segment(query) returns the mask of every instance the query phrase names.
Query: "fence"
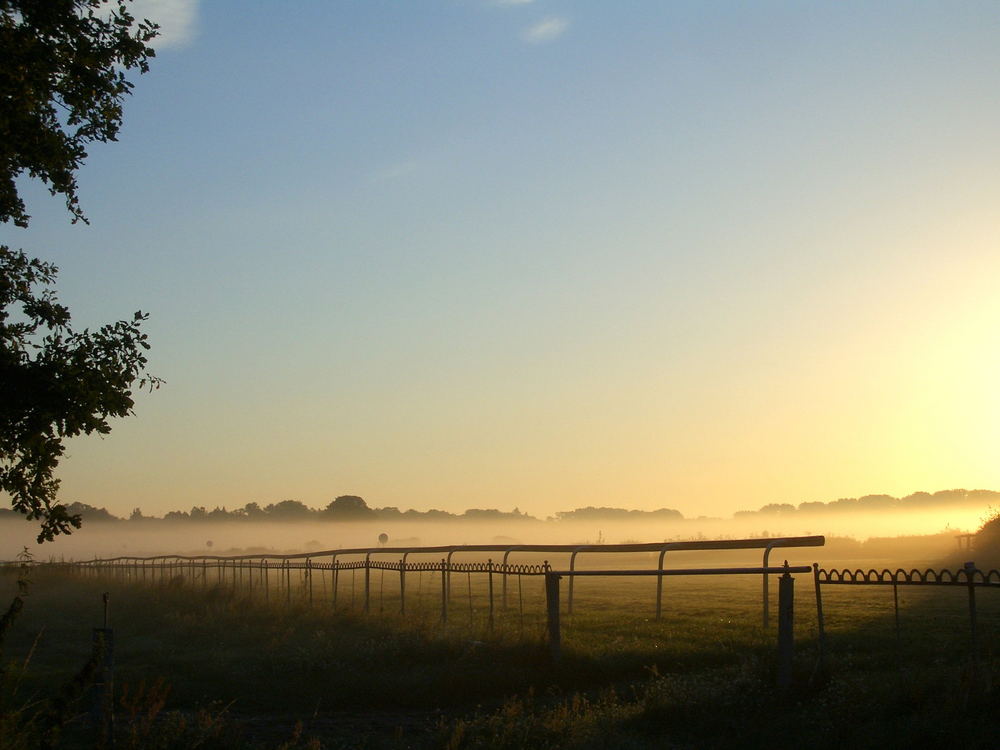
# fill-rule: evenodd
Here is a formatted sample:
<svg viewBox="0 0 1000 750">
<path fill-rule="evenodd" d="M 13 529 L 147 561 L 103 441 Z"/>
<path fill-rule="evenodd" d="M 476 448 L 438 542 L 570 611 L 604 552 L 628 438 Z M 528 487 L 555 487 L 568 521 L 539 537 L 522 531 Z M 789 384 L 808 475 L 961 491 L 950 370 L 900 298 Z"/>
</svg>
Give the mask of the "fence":
<svg viewBox="0 0 1000 750">
<path fill-rule="evenodd" d="M 761 575 L 780 574 L 779 591 L 779 617 L 778 638 L 777 683 L 779 688 L 786 689 L 791 686 L 794 651 L 794 629 L 793 622 L 794 580 L 790 573 L 807 573 L 815 569 L 808 566 L 790 567 L 786 560 L 784 566 L 775 568 L 764 567 L 756 568 L 704 568 L 660 570 L 574 570 L 558 571 L 544 570 L 545 581 L 548 642 L 552 659 L 558 662 L 561 650 L 560 600 L 560 582 L 562 577 L 568 577 L 571 584 L 575 577 L 588 576 L 599 576 L 603 577 L 663 575 L 688 576 L 717 575 L 743 575 L 750 574 Z M 817 597 L 817 608 L 821 603 Z"/>
<path fill-rule="evenodd" d="M 230 577 L 233 588 L 244 588 L 253 596 L 256 587 L 268 599 L 271 594 L 270 578 L 273 570 L 278 574 L 278 591 L 291 601 L 293 573 L 299 580 L 299 586 L 313 602 L 313 575 L 317 570 L 324 576 L 328 570 L 332 578 L 333 602 L 337 603 L 341 572 L 352 571 L 352 587 L 356 571 L 364 571 L 363 610 L 369 612 L 371 605 L 371 574 L 373 570 L 398 573 L 399 612 L 406 614 L 407 591 L 407 573 L 441 572 L 442 619 L 446 620 L 452 593 L 452 580 L 455 573 L 482 576 L 488 579 L 490 614 L 494 611 L 493 578 L 499 575 L 501 586 L 500 599 L 503 609 L 508 607 L 509 579 L 513 576 L 540 575 L 546 571 L 539 564 L 517 565 L 509 562 L 513 554 L 541 553 L 569 555 L 567 611 L 573 613 L 574 575 L 581 554 L 657 553 L 656 567 L 642 574 L 657 576 L 655 615 L 658 620 L 662 615 L 664 577 L 673 574 L 664 565 L 667 553 L 689 551 L 762 550 L 761 572 L 767 568 L 772 549 L 822 546 L 825 542 L 823 535 L 731 540 L 704 540 L 626 544 L 510 545 L 458 545 L 427 547 L 388 547 L 341 549 L 286 555 L 187 556 L 167 555 L 148 557 L 125 556 L 70 564 L 83 571 L 115 575 L 125 580 L 165 579 L 181 574 L 208 583 L 211 571 L 215 571 L 216 583 L 225 583 Z M 501 562 L 455 562 L 456 555 L 502 553 Z M 769 575 L 762 572 L 762 617 L 765 628 L 769 625 Z M 408 562 L 410 556 L 444 555 L 439 562 Z M 398 560 L 389 562 L 372 558 L 398 554 Z"/>
<path fill-rule="evenodd" d="M 572 614 L 573 583 L 577 577 L 657 577 L 656 618 L 662 617 L 663 579 L 669 576 L 733 575 L 761 575 L 763 579 L 763 622 L 768 625 L 768 582 L 770 575 L 780 574 L 777 681 L 780 688 L 790 686 L 794 646 L 793 623 L 793 573 L 807 573 L 818 568 L 806 566 L 769 567 L 767 563 L 771 550 L 778 547 L 810 547 L 824 544 L 823 536 L 732 540 L 711 540 L 649 544 L 589 545 L 521 545 L 510 547 L 487 545 L 410 548 L 373 548 L 327 551 L 293 555 L 247 556 L 185 556 L 121 557 L 68 564 L 84 574 L 110 575 L 126 582 L 174 581 L 178 575 L 197 585 L 228 585 L 253 597 L 255 591 L 266 600 L 283 594 L 287 602 L 292 602 L 293 572 L 298 576 L 301 596 L 314 604 L 314 573 L 330 574 L 332 605 L 337 606 L 341 574 L 351 572 L 351 603 L 354 607 L 356 573 L 363 572 L 363 612 L 371 610 L 373 570 L 381 574 L 383 585 L 385 572 L 398 575 L 399 613 L 405 616 L 407 574 L 440 574 L 440 620 L 448 623 L 454 575 L 466 574 L 468 581 L 470 620 L 472 616 L 472 575 L 485 579 L 489 629 L 493 630 L 497 603 L 495 579 L 498 575 L 502 583 L 501 604 L 506 612 L 508 602 L 508 578 L 516 576 L 518 583 L 518 609 L 523 632 L 524 614 L 521 580 L 526 576 L 544 577 L 546 628 L 551 656 L 557 662 L 561 651 L 560 580 L 568 577 L 567 614 Z M 759 567 L 694 568 L 664 569 L 665 555 L 671 551 L 749 550 L 762 550 L 764 564 Z M 584 570 L 575 567 L 581 553 L 630 553 L 657 552 L 656 568 Z M 569 553 L 569 568 L 554 571 L 550 563 L 519 565 L 509 563 L 510 554 L 541 551 Z M 454 562 L 455 554 L 502 551 L 502 562 Z M 436 562 L 414 562 L 407 559 L 411 555 L 445 553 Z M 397 561 L 373 560 L 373 555 L 400 554 Z M 817 585 L 817 611 L 821 607 Z M 271 575 L 278 575 L 272 586 Z M 354 556 L 354 560 L 337 559 Z"/>
<path fill-rule="evenodd" d="M 572 614 L 575 578 L 600 576 L 657 577 L 655 618 L 661 617 L 665 576 L 735 575 L 761 575 L 763 580 L 763 624 L 768 627 L 768 582 L 771 575 L 780 574 L 778 643 L 779 685 L 788 685 L 793 639 L 791 574 L 812 571 L 816 601 L 819 660 L 824 665 L 827 652 L 822 587 L 829 585 L 892 586 L 897 642 L 900 630 L 898 586 L 958 586 L 967 589 L 973 669 L 978 670 L 977 588 L 1000 588 L 1000 570 L 979 571 L 972 562 L 957 570 L 822 569 L 818 565 L 771 567 L 767 564 L 772 549 L 821 546 L 825 541 L 822 536 L 605 545 L 463 545 L 431 547 L 345 549 L 288 555 L 186 556 L 120 557 L 59 564 L 85 575 L 110 576 L 125 582 L 170 582 L 182 575 L 189 583 L 206 586 L 224 585 L 264 599 L 283 596 L 286 602 L 292 602 L 295 575 L 300 597 L 314 604 L 315 572 L 330 579 L 330 599 L 335 607 L 343 594 L 342 576 L 351 573 L 351 607 L 356 606 L 358 574 L 363 575 L 362 608 L 367 613 L 372 609 L 372 571 L 380 575 L 383 593 L 385 573 L 398 577 L 399 613 L 406 615 L 408 575 L 430 576 L 432 588 L 439 581 L 441 622 L 447 623 L 455 591 L 454 576 L 467 575 L 470 619 L 473 611 L 472 579 L 479 577 L 488 606 L 488 623 L 491 630 L 498 607 L 508 610 L 509 579 L 515 577 L 522 632 L 524 628 L 523 578 L 544 579 L 545 626 L 554 659 L 560 651 L 560 579 L 568 578 L 567 614 Z M 669 551 L 763 550 L 763 566 L 751 568 L 664 568 L 664 560 Z M 655 568 L 583 570 L 576 566 L 581 553 L 638 553 L 657 553 Z M 534 552 L 569 554 L 567 569 L 555 569 L 547 560 L 541 563 L 511 564 L 511 555 Z M 456 554 L 502 552 L 501 560 L 456 562 Z M 444 555 L 433 561 L 412 561 L 410 557 L 435 554 Z M 372 559 L 384 555 L 399 555 L 397 560 Z"/>
<path fill-rule="evenodd" d="M 922 571 L 917 569 L 906 570 L 872 569 L 822 569 L 814 563 L 813 568 L 817 605 L 818 631 L 821 659 L 825 658 L 825 635 L 821 587 L 825 585 L 877 585 L 893 587 L 894 625 L 897 642 L 900 636 L 899 601 L 898 586 L 960 586 L 967 589 L 970 627 L 970 642 L 973 665 L 978 670 L 978 631 L 976 593 L 977 588 L 1000 588 L 1000 570 L 995 569 L 986 571 L 978 570 L 973 562 L 966 562 L 963 568 L 953 571 L 947 569 L 935 570 L 929 568 Z"/>
</svg>

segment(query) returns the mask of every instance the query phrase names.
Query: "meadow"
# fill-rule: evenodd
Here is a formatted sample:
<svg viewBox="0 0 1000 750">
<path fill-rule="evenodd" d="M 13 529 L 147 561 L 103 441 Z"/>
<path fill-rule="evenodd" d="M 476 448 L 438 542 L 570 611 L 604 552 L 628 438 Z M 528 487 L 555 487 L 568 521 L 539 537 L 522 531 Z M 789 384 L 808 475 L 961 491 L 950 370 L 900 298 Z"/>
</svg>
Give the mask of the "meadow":
<svg viewBox="0 0 1000 750">
<path fill-rule="evenodd" d="M 979 597 L 979 670 L 972 668 L 965 589 L 900 588 L 900 631 L 896 636 L 891 588 L 825 586 L 823 592 L 827 640 L 826 665 L 819 660 L 812 576 L 797 576 L 795 682 L 788 692 L 774 687 L 776 629 L 762 629 L 759 576 L 668 580 L 662 620 L 654 619 L 654 579 L 578 579 L 573 614 L 563 613 L 563 658 L 553 664 L 544 642 L 543 580 L 525 576 L 490 624 L 481 580 L 455 576 L 447 625 L 440 622 L 440 573 L 408 584 L 407 616 L 400 616 L 391 585 L 374 576 L 371 611 L 363 614 L 356 580 L 353 608 L 345 579 L 335 608 L 328 582 L 309 601 L 304 587 L 293 587 L 290 597 L 235 591 L 229 584 L 177 575 L 161 583 L 128 583 L 38 566 L 33 569 L 24 609 L 5 636 L 4 715 L 27 717 L 76 674 L 91 652 L 91 628 L 103 622 L 102 593 L 108 592 L 116 641 L 117 747 L 403 748 L 890 747 L 994 747 L 999 723 L 995 646 L 1000 640 L 1000 591 L 982 591 Z M 81 699 L 56 746 L 93 747 L 95 742 Z M 686 558 L 684 564 L 732 565 L 736 556 L 717 553 Z M 825 550 L 796 550 L 793 564 L 817 556 L 827 568 L 839 563 Z M 886 567 L 884 559 L 844 559 L 844 565 Z M 2 583 L 13 596 L 15 575 L 10 570 Z M 914 557 L 897 563 L 925 566 L 932 560 Z M 5 723 L 5 735 L 16 738 L 12 720 Z"/>
</svg>

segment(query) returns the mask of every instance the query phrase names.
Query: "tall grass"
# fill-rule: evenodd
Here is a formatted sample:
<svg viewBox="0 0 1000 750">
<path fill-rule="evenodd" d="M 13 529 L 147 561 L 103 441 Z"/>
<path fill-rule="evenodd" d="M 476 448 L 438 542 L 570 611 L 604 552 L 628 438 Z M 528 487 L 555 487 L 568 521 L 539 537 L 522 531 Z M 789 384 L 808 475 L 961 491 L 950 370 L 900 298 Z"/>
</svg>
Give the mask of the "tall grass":
<svg viewBox="0 0 1000 750">
<path fill-rule="evenodd" d="M 777 694 L 773 680 L 775 633 L 760 628 L 760 579 L 726 579 L 715 582 L 671 580 L 666 590 L 663 621 L 653 620 L 650 582 L 590 581 L 578 586 L 574 616 L 564 618 L 562 661 L 552 665 L 544 645 L 540 584 L 527 590 L 524 618 L 516 607 L 498 615 L 492 632 L 479 599 L 470 613 L 458 597 L 447 627 L 441 624 L 433 597 L 401 619 L 389 605 L 368 614 L 334 609 L 326 599 L 310 608 L 303 600 L 252 600 L 223 586 L 191 587 L 179 580 L 160 586 L 125 585 L 37 570 L 31 596 L 8 636 L 8 654 L 26 666 L 18 684 L 21 698 L 42 701 L 90 656 L 90 627 L 101 623 L 101 592 L 109 589 L 116 637 L 119 747 L 345 747 L 479 748 L 714 747 L 992 747 L 998 728 L 995 645 L 1000 634 L 1000 596 L 980 596 L 981 672 L 970 674 L 966 615 L 961 590 L 903 589 L 900 638 L 896 637 L 889 589 L 824 588 L 830 651 L 827 671 L 819 668 L 810 580 L 801 576 L 796 594 L 797 661 L 795 689 L 786 695 Z M 86 723 L 79 716 L 68 724 L 64 742 L 86 741 Z"/>
</svg>

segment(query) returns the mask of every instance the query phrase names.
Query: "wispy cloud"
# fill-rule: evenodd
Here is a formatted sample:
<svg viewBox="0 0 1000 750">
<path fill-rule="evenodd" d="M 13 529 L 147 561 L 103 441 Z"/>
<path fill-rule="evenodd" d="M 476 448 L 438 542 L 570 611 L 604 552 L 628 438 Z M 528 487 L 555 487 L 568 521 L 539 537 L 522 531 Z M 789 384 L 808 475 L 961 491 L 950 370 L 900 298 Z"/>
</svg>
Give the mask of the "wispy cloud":
<svg viewBox="0 0 1000 750">
<path fill-rule="evenodd" d="M 374 183 L 379 183 L 389 181 L 393 181 L 407 176 L 419 170 L 422 165 L 421 160 L 414 158 L 408 160 L 397 162 L 377 169 L 369 175 L 369 182 Z"/>
<path fill-rule="evenodd" d="M 147 19 L 158 24 L 160 29 L 151 46 L 158 51 L 172 47 L 183 47 L 190 43 L 197 35 L 198 12 L 199 0 L 134 0 L 129 11 L 138 19 Z"/>
<path fill-rule="evenodd" d="M 501 6 L 513 6 L 526 5 L 530 4 L 534 2 L 534 0 L 493 0 L 493 4 Z"/>
<path fill-rule="evenodd" d="M 539 44 L 551 41 L 559 37 L 565 32 L 570 22 L 566 19 L 561 17 L 549 17 L 523 30 L 521 34 L 521 39 L 526 42 L 534 44 Z"/>
</svg>

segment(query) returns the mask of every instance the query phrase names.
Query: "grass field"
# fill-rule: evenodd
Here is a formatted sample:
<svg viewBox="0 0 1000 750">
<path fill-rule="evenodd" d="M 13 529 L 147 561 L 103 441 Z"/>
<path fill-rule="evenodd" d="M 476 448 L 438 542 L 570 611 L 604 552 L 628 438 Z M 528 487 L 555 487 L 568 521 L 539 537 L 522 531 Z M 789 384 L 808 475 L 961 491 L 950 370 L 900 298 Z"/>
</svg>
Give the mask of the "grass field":
<svg viewBox="0 0 1000 750">
<path fill-rule="evenodd" d="M 654 620 L 655 579 L 578 579 L 574 615 L 563 617 L 563 658 L 552 665 L 544 644 L 542 579 L 524 578 L 519 596 L 514 583 L 490 630 L 482 582 L 466 579 L 454 576 L 448 625 L 440 624 L 440 575 L 408 583 L 407 617 L 398 616 L 398 593 L 375 575 L 371 613 L 361 614 L 357 579 L 353 612 L 343 579 L 335 611 L 328 590 L 314 580 L 313 606 L 307 605 L 305 589 L 293 590 L 290 604 L 277 591 L 250 599 L 212 581 L 133 585 L 35 568 L 25 608 L 5 639 L 5 710 L 36 704 L 72 679 L 91 651 L 91 628 L 102 624 L 102 591 L 110 592 L 118 697 L 118 747 L 536 748 L 659 747 L 995 747 L 1000 726 L 995 647 L 1000 643 L 1000 591 L 979 592 L 979 671 L 972 670 L 966 590 L 901 588 L 900 636 L 895 635 L 891 588 L 826 586 L 823 590 L 828 640 L 827 670 L 819 668 L 812 576 L 798 576 L 796 596 L 796 682 L 786 695 L 774 688 L 775 631 L 761 629 L 760 578 L 667 579 L 662 620 Z M 82 718 L 71 721 L 61 739 L 66 746 L 93 747 L 93 733 Z M 13 575 L 3 582 L 15 594 Z"/>
</svg>

